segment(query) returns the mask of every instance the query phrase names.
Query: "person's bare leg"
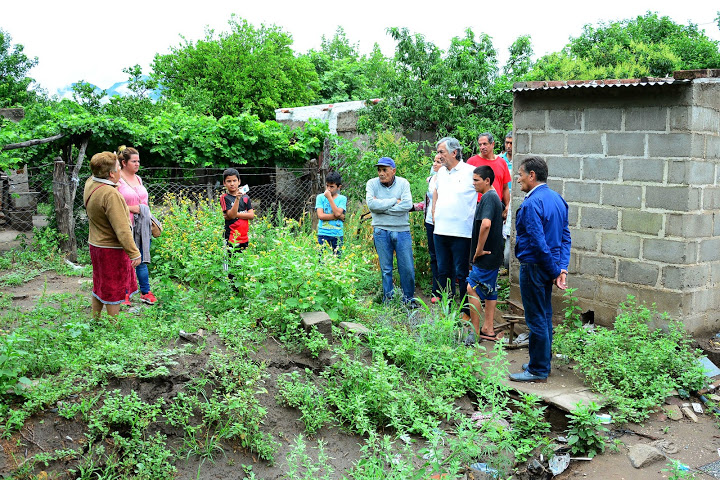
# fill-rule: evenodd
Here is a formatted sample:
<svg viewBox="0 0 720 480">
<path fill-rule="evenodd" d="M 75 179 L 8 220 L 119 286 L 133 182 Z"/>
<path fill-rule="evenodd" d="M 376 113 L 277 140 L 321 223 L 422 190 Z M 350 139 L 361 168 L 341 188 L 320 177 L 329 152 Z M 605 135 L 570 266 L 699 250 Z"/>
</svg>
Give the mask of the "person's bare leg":
<svg viewBox="0 0 720 480">
<path fill-rule="evenodd" d="M 494 316 L 497 300 L 485 300 L 485 318 L 480 334 L 488 336 L 495 336 L 494 327 Z"/>
<path fill-rule="evenodd" d="M 93 295 L 92 297 L 91 295 L 92 305 L 92 314 L 93 318 L 97 320 L 100 316 L 102 311 L 103 305 L 104 304 Z"/>
<path fill-rule="evenodd" d="M 121 305 L 120 304 L 116 304 L 110 305 L 112 304 L 107 304 L 106 307 L 108 315 L 109 315 L 113 317 L 117 316 L 119 314 Z"/>
<path fill-rule="evenodd" d="M 482 308 L 480 298 L 472 287 L 468 283 L 467 290 L 468 296 L 468 300 L 470 304 L 470 319 L 475 331 L 476 335 L 480 335 L 479 314 Z"/>
</svg>

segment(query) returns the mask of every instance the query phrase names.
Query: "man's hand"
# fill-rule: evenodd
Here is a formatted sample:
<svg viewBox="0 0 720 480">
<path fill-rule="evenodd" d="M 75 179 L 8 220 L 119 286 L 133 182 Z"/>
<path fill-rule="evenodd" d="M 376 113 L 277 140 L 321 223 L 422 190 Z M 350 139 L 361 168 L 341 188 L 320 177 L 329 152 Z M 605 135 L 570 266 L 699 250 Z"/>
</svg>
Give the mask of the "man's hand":
<svg viewBox="0 0 720 480">
<path fill-rule="evenodd" d="M 487 251 L 481 250 L 483 251 L 476 252 L 473 258 L 473 262 L 475 262 L 477 258 L 481 257 L 482 256 L 491 254 L 491 251 Z"/>
<path fill-rule="evenodd" d="M 503 220 L 504 222 L 507 218 L 508 214 L 508 209 L 507 207 L 503 210 L 502 215 Z"/>
<path fill-rule="evenodd" d="M 554 282 L 557 287 L 562 290 L 568 289 L 567 288 L 567 272 L 563 271 L 555 280 Z"/>
<path fill-rule="evenodd" d="M 135 268 L 140 265 L 141 261 L 141 259 L 140 257 L 134 260 L 131 260 L 131 265 L 134 269 Z"/>
<path fill-rule="evenodd" d="M 329 199 L 332 198 L 332 194 L 327 188 L 324 193 L 324 196 Z"/>
</svg>

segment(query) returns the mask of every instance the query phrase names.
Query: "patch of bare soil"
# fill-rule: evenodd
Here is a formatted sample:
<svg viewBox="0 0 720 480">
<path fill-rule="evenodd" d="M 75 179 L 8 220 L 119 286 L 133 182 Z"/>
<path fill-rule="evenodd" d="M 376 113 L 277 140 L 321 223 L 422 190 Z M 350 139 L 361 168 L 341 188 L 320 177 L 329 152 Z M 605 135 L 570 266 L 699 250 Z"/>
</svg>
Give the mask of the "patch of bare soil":
<svg viewBox="0 0 720 480">
<path fill-rule="evenodd" d="M 53 271 L 48 271 L 40 274 L 26 283 L 16 286 L 3 286 L 1 291 L 12 296 L 12 307 L 16 308 L 22 311 L 29 311 L 34 307 L 42 296 L 67 293 L 72 294 L 80 292 L 86 292 L 89 300 L 90 292 L 92 288 L 92 280 L 87 278 L 73 277 L 58 274 Z M 0 274 L 9 273 L 3 270 Z M 91 306 L 88 300 L 88 308 Z"/>
<path fill-rule="evenodd" d="M 274 466 L 258 459 L 257 455 L 240 447 L 236 442 L 224 442 L 212 461 L 193 456 L 176 462 L 178 479 L 214 479 L 245 478 L 241 465 L 250 465 L 256 477 L 268 480 L 286 478 L 287 468 L 286 456 L 293 449 L 295 439 L 305 431 L 298 411 L 277 404 L 275 397 L 278 392 L 276 378 L 285 373 L 310 369 L 317 373 L 333 361 L 326 354 L 314 359 L 309 354 L 290 352 L 273 338 L 269 338 L 250 355 L 254 362 L 264 363 L 269 376 L 264 385 L 267 391 L 257 396 L 267 412 L 262 429 L 273 434 L 280 444 Z M 657 439 L 666 441 L 668 456 L 694 468 L 719 460 L 720 433 L 712 414 L 698 415 L 698 424 L 686 419 L 673 421 L 660 414 L 656 414 L 642 425 L 610 426 L 611 435 L 623 443 L 618 453 L 608 452 L 589 461 L 574 460 L 565 472 L 555 478 L 562 480 L 583 478 L 594 479 L 622 479 L 645 480 L 670 477 L 670 473 L 661 471 L 667 462 L 661 461 L 641 469 L 633 468 L 627 456 L 627 447 L 640 443 L 650 443 Z M 0 476 L 7 477 L 32 455 L 64 449 L 87 451 L 87 425 L 77 417 L 69 420 L 57 415 L 59 405 L 52 405 L 28 420 L 23 428 L 9 439 L 0 441 Z M 208 333 L 205 337 L 205 347 L 199 353 L 178 355 L 173 359 L 178 363 L 168 367 L 168 375 L 152 378 L 114 378 L 106 385 L 107 390 L 119 389 L 124 395 L 134 390 L 144 402 L 154 403 L 159 397 L 171 401 L 189 381 L 202 375 L 212 351 L 226 349 L 218 335 Z M 316 439 L 325 442 L 330 464 L 335 472 L 332 478 L 339 478 L 358 461 L 364 438 L 337 427 L 325 427 L 307 441 L 310 456 L 316 457 Z M 21 286 L 8 289 L 14 295 L 13 306 L 24 309 L 30 308 L 43 293 L 75 293 L 80 287 L 79 279 L 49 272 Z M 34 471 L 37 476 L 43 468 L 50 478 L 72 478 L 67 471 L 75 466 L 74 460 L 60 459 L 45 467 L 41 465 Z M 150 431 L 159 431 L 168 437 L 168 445 L 176 451 L 181 449 L 183 432 L 164 423 L 161 417 Z M 554 424 L 555 435 L 564 435 L 563 430 L 566 426 L 565 413 L 553 408 L 547 408 L 547 417 Z M 477 408 L 467 396 L 455 402 L 468 416 Z M 90 392 L 64 399 L 60 402 L 76 403 L 99 392 Z M 178 337 L 177 346 L 187 341 Z M 82 291 L 90 293 L 86 286 Z"/>
</svg>

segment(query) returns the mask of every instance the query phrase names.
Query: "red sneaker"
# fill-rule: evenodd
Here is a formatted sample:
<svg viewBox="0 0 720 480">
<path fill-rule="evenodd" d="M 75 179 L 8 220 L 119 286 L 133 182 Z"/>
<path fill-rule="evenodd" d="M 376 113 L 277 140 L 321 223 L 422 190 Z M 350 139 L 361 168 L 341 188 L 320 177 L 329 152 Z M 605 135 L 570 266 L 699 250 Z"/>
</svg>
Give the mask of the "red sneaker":
<svg viewBox="0 0 720 480">
<path fill-rule="evenodd" d="M 122 305 L 129 306 L 133 305 L 132 304 L 130 300 L 130 298 L 128 294 L 125 295 L 125 299 L 122 303 Z"/>
<path fill-rule="evenodd" d="M 147 294 L 142 294 L 141 297 L 141 301 L 147 304 L 153 305 L 158 301 L 152 292 L 148 292 Z"/>
</svg>

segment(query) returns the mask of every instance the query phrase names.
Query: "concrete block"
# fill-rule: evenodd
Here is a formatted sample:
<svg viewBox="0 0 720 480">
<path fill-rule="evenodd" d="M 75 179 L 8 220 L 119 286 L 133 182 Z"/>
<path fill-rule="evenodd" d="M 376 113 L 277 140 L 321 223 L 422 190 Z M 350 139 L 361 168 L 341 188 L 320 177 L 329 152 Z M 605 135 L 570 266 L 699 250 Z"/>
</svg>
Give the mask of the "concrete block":
<svg viewBox="0 0 720 480">
<path fill-rule="evenodd" d="M 705 187 L 702 191 L 702 208 L 705 210 L 715 210 L 720 209 L 720 187 Z"/>
<path fill-rule="evenodd" d="M 686 212 L 700 209 L 700 197 L 701 191 L 699 188 L 687 186 L 647 186 L 645 193 L 645 208 L 657 208 L 672 211 L 682 211 Z"/>
<path fill-rule="evenodd" d="M 530 153 L 530 135 L 527 133 L 518 133 L 517 130 L 514 134 L 514 140 L 513 147 L 515 151 L 515 155 L 526 155 Z"/>
<path fill-rule="evenodd" d="M 628 283 L 655 286 L 658 280 L 660 269 L 659 265 L 640 261 L 620 260 L 618 264 L 618 281 Z"/>
<path fill-rule="evenodd" d="M 559 133 L 532 133 L 530 137 L 530 152 L 537 155 L 543 156 L 552 155 L 565 154 L 565 134 Z"/>
<path fill-rule="evenodd" d="M 563 196 L 564 186 L 564 181 L 560 179 L 552 178 L 548 178 L 546 182 L 549 188 L 562 196 Z"/>
<path fill-rule="evenodd" d="M 567 179 L 579 179 L 581 174 L 580 171 L 582 163 L 581 159 L 575 157 L 557 156 L 547 156 L 545 159 L 548 165 L 549 176 L 555 176 Z"/>
<path fill-rule="evenodd" d="M 625 232 L 640 233 L 658 236 L 662 230 L 663 224 L 663 214 L 638 210 L 626 209 L 622 211 L 621 230 Z"/>
<path fill-rule="evenodd" d="M 547 115 L 548 127 L 549 130 L 559 130 L 563 131 L 582 130 L 582 119 L 583 115 L 581 110 L 549 110 Z"/>
<path fill-rule="evenodd" d="M 693 82 L 693 94 L 694 104 L 711 108 L 717 111 L 720 111 L 720 86 L 716 81 L 710 80 L 711 81 L 704 80 L 706 81 Z"/>
<path fill-rule="evenodd" d="M 300 314 L 303 328 L 307 331 L 309 331 L 313 328 L 315 328 L 326 337 L 331 340 L 332 336 L 332 319 L 323 311 L 318 311 L 316 312 L 305 312 Z"/>
<path fill-rule="evenodd" d="M 514 127 L 516 132 L 531 131 L 542 131 L 546 130 L 546 110 L 526 110 L 516 109 L 513 118 Z"/>
<path fill-rule="evenodd" d="M 583 207 L 580 210 L 580 226 L 583 228 L 613 230 L 617 229 L 619 213 L 617 209 L 607 208 Z"/>
<path fill-rule="evenodd" d="M 720 129 L 720 113 L 712 109 L 700 106 L 692 107 L 691 113 L 692 117 L 691 122 L 691 129 L 696 133 L 707 133 L 716 134 Z"/>
<path fill-rule="evenodd" d="M 635 235 L 623 233 L 608 233 L 601 233 L 601 244 L 600 251 L 604 254 L 627 258 L 639 258 L 642 243 L 641 238 Z"/>
<path fill-rule="evenodd" d="M 638 285 L 621 283 L 610 281 L 603 281 L 598 284 L 596 299 L 597 300 L 610 305 L 618 306 L 620 303 L 625 301 L 629 295 L 635 296 L 637 298 L 641 298 L 639 296 L 640 290 Z"/>
<path fill-rule="evenodd" d="M 569 226 L 577 226 L 578 222 L 579 214 L 579 208 L 577 205 L 571 204 L 569 207 L 568 216 Z"/>
<path fill-rule="evenodd" d="M 715 160 L 720 159 L 720 137 L 716 136 L 706 136 L 706 146 L 705 159 L 710 160 Z"/>
<path fill-rule="evenodd" d="M 673 184 L 694 185 L 713 185 L 715 181 L 715 164 L 713 163 L 692 159 L 694 160 L 672 160 L 668 161 L 668 182 Z"/>
<path fill-rule="evenodd" d="M 648 136 L 648 155 L 651 157 L 657 157 L 661 158 L 668 157 L 690 157 L 692 154 L 692 134 L 652 134 Z"/>
<path fill-rule="evenodd" d="M 693 129 L 691 123 L 691 111 L 692 107 L 686 106 L 675 106 L 669 108 L 669 129 L 671 133 L 692 131 Z"/>
<path fill-rule="evenodd" d="M 668 107 L 633 107 L 625 109 L 625 131 L 667 131 Z"/>
<path fill-rule="evenodd" d="M 717 295 L 715 288 L 709 288 L 697 291 L 691 293 L 691 305 L 692 311 L 698 313 L 712 311 L 716 311 L 720 309 L 720 296 Z"/>
<path fill-rule="evenodd" d="M 601 184 L 597 183 L 580 182 L 572 181 L 565 181 L 563 196 L 566 202 L 592 203 L 594 204 L 598 203 L 601 197 Z"/>
<path fill-rule="evenodd" d="M 720 237 L 709 238 L 701 239 L 699 243 L 698 262 L 711 262 L 720 261 Z"/>
<path fill-rule="evenodd" d="M 720 212 L 714 212 L 713 215 L 713 235 L 716 236 L 720 236 Z"/>
<path fill-rule="evenodd" d="M 360 323 L 350 322 L 345 322 L 340 322 L 339 327 L 348 333 L 353 333 L 359 336 L 366 336 L 372 331 Z"/>
<path fill-rule="evenodd" d="M 594 275 L 602 277 L 614 279 L 616 276 L 616 260 L 612 257 L 595 255 L 576 252 L 577 264 L 577 272 L 584 275 Z"/>
<path fill-rule="evenodd" d="M 696 243 L 680 240 L 649 238 L 644 238 L 642 242 L 643 244 L 642 258 L 647 260 L 658 261 L 670 264 L 691 264 L 697 262 Z"/>
<path fill-rule="evenodd" d="M 570 230 L 572 242 L 572 248 L 575 250 L 582 250 L 595 252 L 599 251 L 600 239 L 600 235 L 597 231 L 574 228 Z"/>
<path fill-rule="evenodd" d="M 659 183 L 663 182 L 665 171 L 665 161 L 661 159 L 647 158 L 639 159 L 625 159 L 622 161 L 623 169 L 622 177 L 623 181 L 631 181 L 654 182 Z"/>
<path fill-rule="evenodd" d="M 713 235 L 713 221 L 714 215 L 710 212 L 703 212 L 705 213 L 693 214 L 687 213 L 683 214 L 669 213 L 666 216 L 665 235 L 686 238 L 709 237 Z"/>
<path fill-rule="evenodd" d="M 584 113 L 584 124 L 585 131 L 619 131 L 622 127 L 622 110 L 617 108 L 587 108 Z"/>
<path fill-rule="evenodd" d="M 640 208 L 642 204 L 642 187 L 638 185 L 614 184 L 602 184 L 602 205 L 607 205 L 623 207 Z"/>
<path fill-rule="evenodd" d="M 568 279 L 568 285 L 573 288 L 576 288 L 575 296 L 591 299 L 595 297 L 597 286 L 598 285 L 597 278 L 584 275 L 578 272 L 570 272 Z"/>
<path fill-rule="evenodd" d="M 606 135 L 607 155 L 612 156 L 641 157 L 645 156 L 646 140 L 647 134 L 643 133 L 610 133 Z"/>
<path fill-rule="evenodd" d="M 684 290 L 690 288 L 696 288 L 704 286 L 709 282 L 710 276 L 710 269 L 708 265 L 701 265 L 679 266 L 669 265 L 662 268 L 662 285 L 669 289 Z"/>
<path fill-rule="evenodd" d="M 568 155 L 604 155 L 603 134 L 587 133 L 567 133 L 567 151 Z"/>
<path fill-rule="evenodd" d="M 620 176 L 620 160 L 616 158 L 600 157 L 591 157 L 582 159 L 582 180 L 603 180 L 612 181 L 619 180 Z"/>
<path fill-rule="evenodd" d="M 714 286 L 720 283 L 720 263 L 716 262 L 714 262 L 710 264 L 711 273 L 711 277 L 710 280 L 711 286 Z M 720 296 L 718 296 L 718 300 L 720 301 Z"/>
</svg>

